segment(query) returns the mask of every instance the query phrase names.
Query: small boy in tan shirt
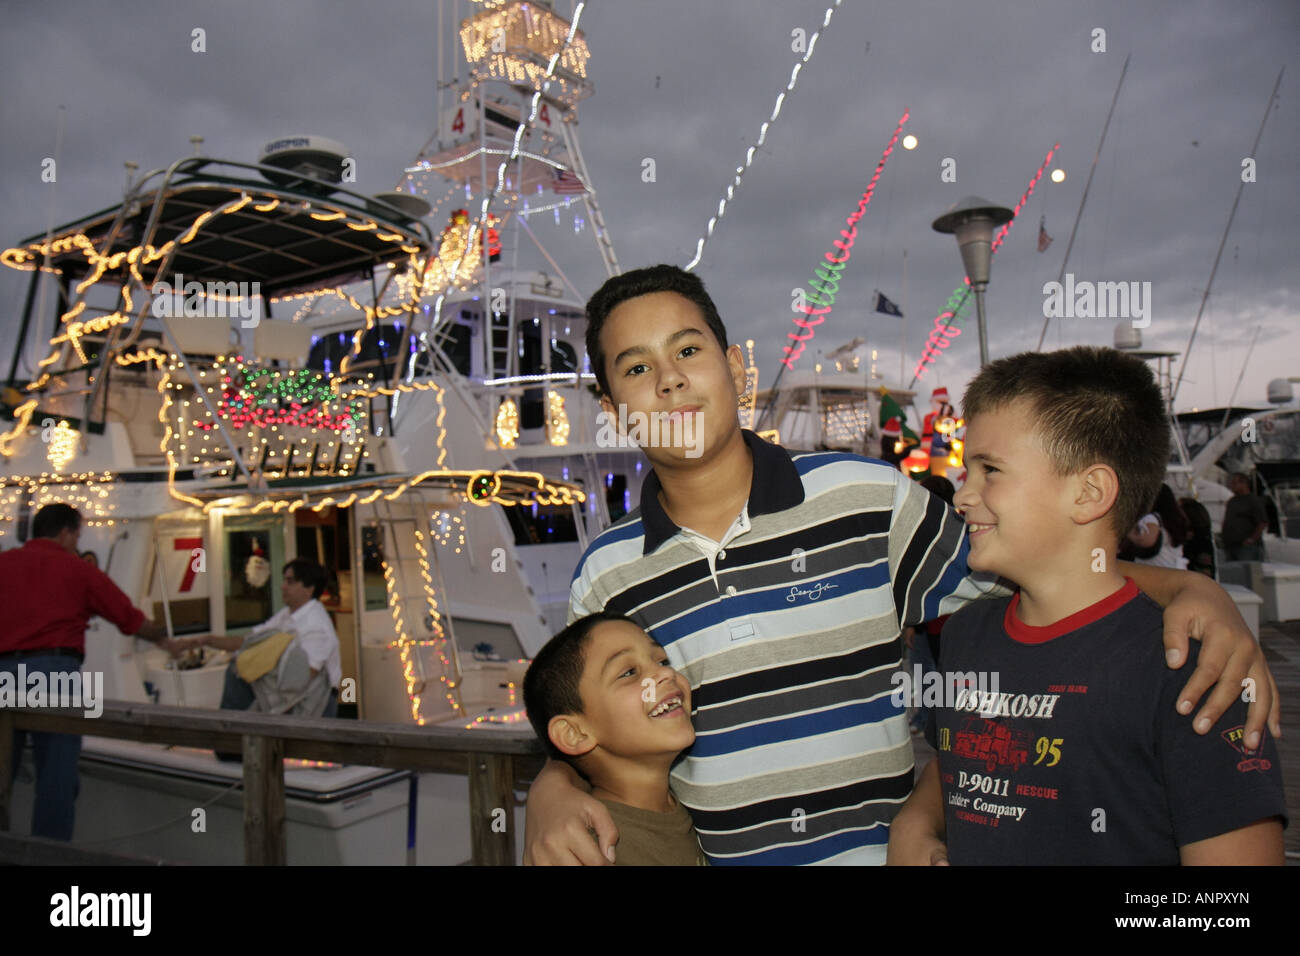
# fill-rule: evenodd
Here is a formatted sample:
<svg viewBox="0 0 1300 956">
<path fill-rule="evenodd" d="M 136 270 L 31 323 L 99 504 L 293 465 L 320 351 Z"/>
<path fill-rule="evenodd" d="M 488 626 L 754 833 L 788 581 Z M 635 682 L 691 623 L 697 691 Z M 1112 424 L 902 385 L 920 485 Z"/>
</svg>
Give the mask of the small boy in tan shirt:
<svg viewBox="0 0 1300 956">
<path fill-rule="evenodd" d="M 591 793 L 608 808 L 620 832 L 616 863 L 620 865 L 705 865 L 690 815 L 669 790 L 669 770 L 680 753 L 694 742 L 688 681 L 668 664 L 666 653 L 641 627 L 625 617 L 602 613 L 579 619 L 550 640 L 532 662 L 524 679 L 524 700 L 530 722 L 552 757 L 567 761 L 592 784 Z"/>
</svg>

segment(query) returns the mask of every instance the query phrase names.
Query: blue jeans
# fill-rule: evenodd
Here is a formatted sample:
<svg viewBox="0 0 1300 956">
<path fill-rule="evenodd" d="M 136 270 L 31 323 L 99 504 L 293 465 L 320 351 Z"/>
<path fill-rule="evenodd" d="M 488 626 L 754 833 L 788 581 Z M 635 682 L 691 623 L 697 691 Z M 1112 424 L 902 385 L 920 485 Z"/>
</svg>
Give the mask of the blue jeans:
<svg viewBox="0 0 1300 956">
<path fill-rule="evenodd" d="M 220 709 L 243 710 L 249 709 L 255 703 L 255 696 L 250 685 L 238 676 L 235 663 L 232 659 L 227 668 L 225 674 Z"/>
<path fill-rule="evenodd" d="M 33 744 L 36 783 L 30 835 L 56 840 L 71 841 L 74 829 L 76 801 L 79 790 L 78 762 L 81 749 L 81 736 L 15 730 L 13 744 L 12 774 L 15 779 L 26 741 L 29 736 Z M 14 673 L 16 680 L 19 664 L 24 665 L 27 676 L 37 672 L 48 674 L 80 671 L 80 664 L 74 656 L 52 653 L 29 657 L 19 660 L 0 660 L 0 672 Z"/>
</svg>

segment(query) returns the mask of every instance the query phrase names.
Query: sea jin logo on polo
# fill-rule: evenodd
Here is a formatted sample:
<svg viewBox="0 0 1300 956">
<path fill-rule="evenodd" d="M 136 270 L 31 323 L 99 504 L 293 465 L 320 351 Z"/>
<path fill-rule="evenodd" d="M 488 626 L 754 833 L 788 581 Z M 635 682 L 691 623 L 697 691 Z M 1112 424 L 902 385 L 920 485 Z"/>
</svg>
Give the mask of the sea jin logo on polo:
<svg viewBox="0 0 1300 956">
<path fill-rule="evenodd" d="M 818 582 L 804 589 L 796 585 L 792 587 L 786 597 L 787 603 L 795 603 L 799 597 L 806 597 L 812 601 L 818 600 L 824 592 L 840 587 L 838 585 L 822 582 Z"/>
<path fill-rule="evenodd" d="M 26 664 L 19 663 L 16 672 L 0 670 L 0 709 L 20 707 L 29 708 L 65 708 L 82 709 L 86 718 L 99 718 L 103 711 L 104 672 L 63 672 L 48 674 L 42 671 L 27 672 Z"/>
</svg>

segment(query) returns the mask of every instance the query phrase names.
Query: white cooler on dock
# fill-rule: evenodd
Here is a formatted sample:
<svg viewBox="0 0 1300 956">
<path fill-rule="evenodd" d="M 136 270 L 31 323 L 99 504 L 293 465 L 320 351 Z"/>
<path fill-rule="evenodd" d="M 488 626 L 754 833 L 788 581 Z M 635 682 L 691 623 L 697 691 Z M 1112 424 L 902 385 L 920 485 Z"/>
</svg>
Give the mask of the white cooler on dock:
<svg viewBox="0 0 1300 956">
<path fill-rule="evenodd" d="M 1300 620 L 1300 565 L 1265 562 L 1252 565 L 1252 589 L 1263 598 L 1261 620 L 1265 622 L 1278 622 Z"/>
</svg>

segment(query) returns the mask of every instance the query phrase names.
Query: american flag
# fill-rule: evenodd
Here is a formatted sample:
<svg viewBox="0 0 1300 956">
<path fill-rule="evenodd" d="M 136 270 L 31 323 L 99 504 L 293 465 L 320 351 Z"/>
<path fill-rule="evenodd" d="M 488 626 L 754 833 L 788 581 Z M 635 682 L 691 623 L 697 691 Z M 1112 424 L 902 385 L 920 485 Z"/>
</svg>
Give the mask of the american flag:
<svg viewBox="0 0 1300 956">
<path fill-rule="evenodd" d="M 577 195 L 584 194 L 587 190 L 581 179 L 570 169 L 553 170 L 552 191 L 559 195 Z"/>
<path fill-rule="evenodd" d="M 1045 232 L 1045 216 L 1040 221 L 1040 228 L 1037 243 L 1037 251 L 1040 253 L 1045 252 L 1052 242 L 1053 238 Z"/>
</svg>

